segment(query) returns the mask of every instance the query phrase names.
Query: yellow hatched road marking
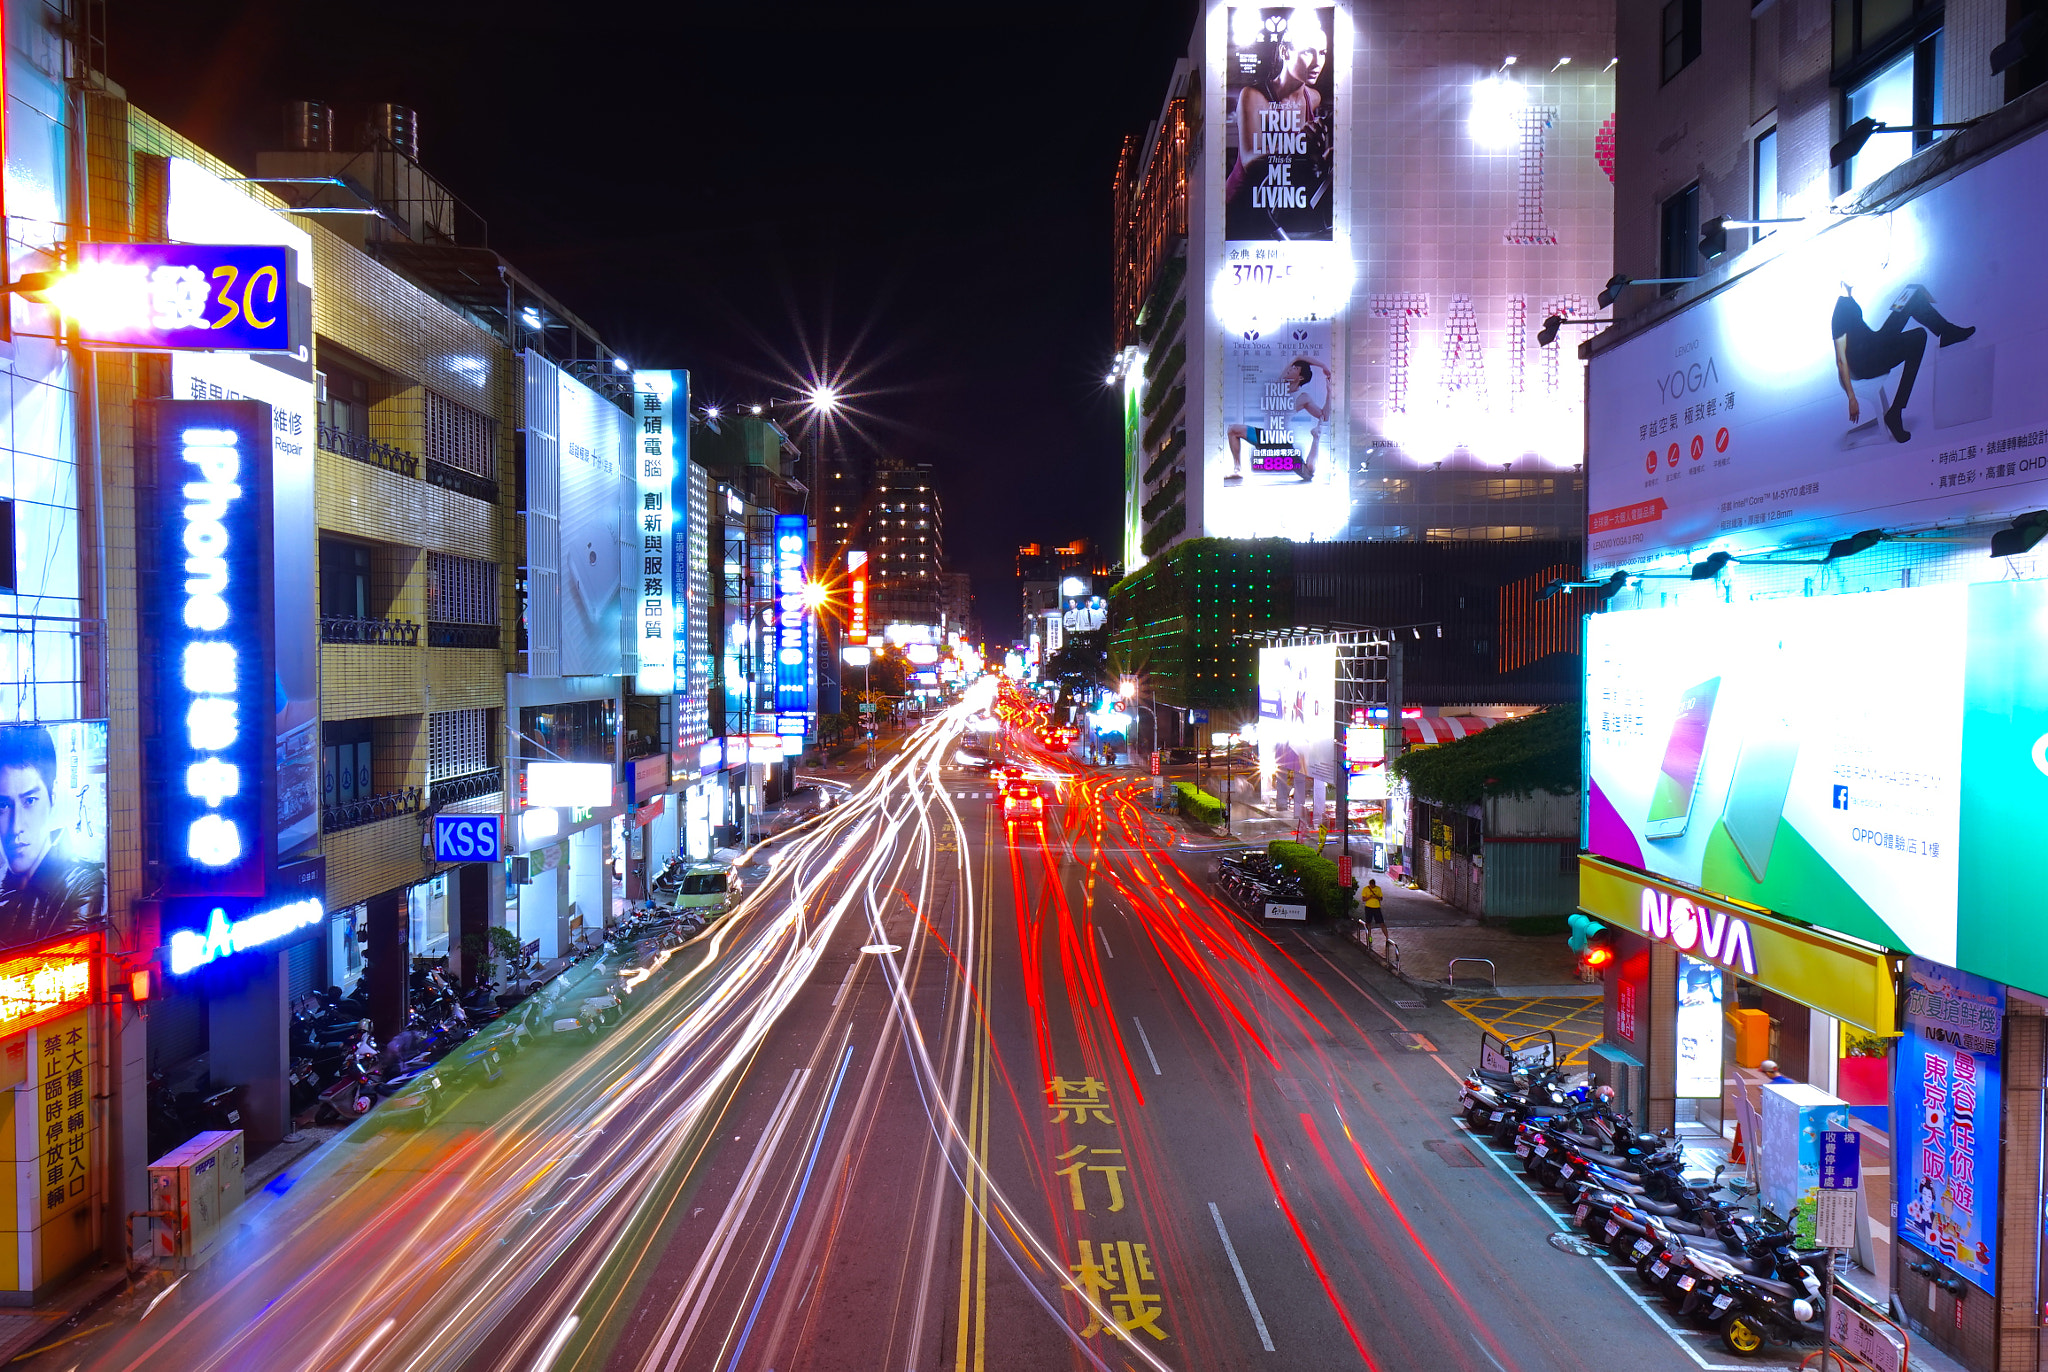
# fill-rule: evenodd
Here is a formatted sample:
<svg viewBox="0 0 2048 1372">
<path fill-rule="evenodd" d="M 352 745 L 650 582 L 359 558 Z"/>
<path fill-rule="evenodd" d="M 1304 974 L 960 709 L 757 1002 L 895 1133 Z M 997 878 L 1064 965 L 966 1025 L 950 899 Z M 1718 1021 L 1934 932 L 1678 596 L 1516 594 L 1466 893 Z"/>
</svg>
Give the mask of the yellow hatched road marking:
<svg viewBox="0 0 2048 1372">
<path fill-rule="evenodd" d="M 1602 1036 L 1603 1003 L 1596 997 L 1582 1000 L 1553 997 L 1520 998 L 1458 997 L 1443 1002 L 1483 1030 L 1510 1039 L 1551 1030 L 1557 1032 L 1563 1065 L 1584 1065 L 1589 1046 Z"/>
</svg>

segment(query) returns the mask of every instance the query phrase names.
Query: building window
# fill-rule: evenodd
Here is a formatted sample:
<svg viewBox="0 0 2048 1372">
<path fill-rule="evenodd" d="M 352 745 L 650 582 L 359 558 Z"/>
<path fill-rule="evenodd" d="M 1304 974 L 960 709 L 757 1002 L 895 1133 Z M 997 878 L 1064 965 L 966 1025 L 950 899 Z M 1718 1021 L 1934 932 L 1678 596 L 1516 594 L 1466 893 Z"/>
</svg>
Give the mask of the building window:
<svg viewBox="0 0 2048 1372">
<path fill-rule="evenodd" d="M 429 781 L 437 782 L 488 770 L 494 766 L 491 745 L 490 709 L 469 709 L 431 713 L 429 717 Z"/>
<path fill-rule="evenodd" d="M 1699 227 L 1698 203 L 1699 186 L 1696 182 L 1664 201 L 1661 216 L 1660 260 L 1658 276 L 1666 278 L 1689 278 L 1699 275 L 1698 239 Z M 1661 293 L 1667 296 L 1677 291 L 1679 282 L 1662 285 Z"/>
<path fill-rule="evenodd" d="M 1928 30 L 1941 19 L 1942 0 L 1833 0 L 1833 64 L 1838 86 L 1849 84 L 1841 78 L 1857 65 L 1873 59 L 1881 60 L 1880 54 L 1917 29 Z"/>
<path fill-rule="evenodd" d="M 367 378 L 339 367 L 329 365 L 323 373 L 320 393 L 318 421 L 320 425 L 343 433 L 366 438 L 370 435 L 369 414 L 371 402 L 371 384 Z"/>
<path fill-rule="evenodd" d="M 433 552 L 427 555 L 427 616 L 429 621 L 473 625 L 497 625 L 499 618 L 498 563 Z"/>
<path fill-rule="evenodd" d="M 1701 54 L 1701 0 L 1668 0 L 1662 11 L 1662 80 L 1668 82 Z"/>
<path fill-rule="evenodd" d="M 1753 143 L 1752 188 L 1752 215 L 1759 220 L 1780 217 L 1778 178 L 1777 130 L 1773 128 L 1758 135 Z M 1765 229 L 1758 232 L 1758 237 L 1764 236 L 1771 230 Z"/>
<path fill-rule="evenodd" d="M 363 619 L 372 618 L 372 549 L 367 546 L 327 537 L 319 539 L 321 611 L 324 616 Z"/>
<path fill-rule="evenodd" d="M 488 417 L 430 391 L 423 391 L 423 430 L 425 455 L 427 459 L 485 479 L 495 477 L 495 435 L 493 421 Z"/>
<path fill-rule="evenodd" d="M 1894 128 L 1924 127 L 1942 121 L 1941 76 L 1943 40 L 1938 29 L 1875 71 L 1844 89 L 1842 123 L 1844 129 L 1867 117 Z M 1843 190 L 1868 185 L 1935 140 L 1938 135 L 1929 133 L 1879 133 L 1843 167 Z"/>
</svg>

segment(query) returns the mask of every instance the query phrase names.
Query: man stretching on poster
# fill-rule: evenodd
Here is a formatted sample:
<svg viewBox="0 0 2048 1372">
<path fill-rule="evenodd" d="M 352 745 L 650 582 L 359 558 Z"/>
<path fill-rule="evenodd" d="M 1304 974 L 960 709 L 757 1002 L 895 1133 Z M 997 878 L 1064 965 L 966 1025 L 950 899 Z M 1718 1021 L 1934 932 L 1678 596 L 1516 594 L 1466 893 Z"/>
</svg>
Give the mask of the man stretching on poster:
<svg viewBox="0 0 2048 1372">
<path fill-rule="evenodd" d="M 1972 337 L 1975 327 L 1953 325 L 1935 310 L 1933 299 L 1924 286 L 1912 285 L 1899 296 L 1879 329 L 1869 329 L 1848 283 L 1844 281 L 1831 321 L 1839 381 L 1847 396 L 1850 423 L 1861 422 L 1860 405 L 1853 388 L 1853 381 L 1881 379 L 1897 368 L 1902 368 L 1897 393 L 1882 419 L 1896 441 L 1903 444 L 1911 438 L 1902 421 L 1924 354 L 1928 330 L 1932 330 L 1944 348 Z M 1906 329 L 1908 319 L 1926 327 Z"/>
<path fill-rule="evenodd" d="M 1291 398 L 1284 433 L 1304 455 L 1295 470 L 1304 482 L 1313 482 L 1321 429 L 1331 410 L 1329 369 L 1325 364 L 1300 355 L 1282 369 L 1281 380 Z M 1245 423 L 1228 426 L 1226 436 L 1233 464 L 1232 472 L 1223 479 L 1226 485 L 1242 484 L 1242 443 L 1252 432 Z M 1262 428 L 1256 441 L 1263 444 L 1277 440 L 1280 435 Z"/>
</svg>

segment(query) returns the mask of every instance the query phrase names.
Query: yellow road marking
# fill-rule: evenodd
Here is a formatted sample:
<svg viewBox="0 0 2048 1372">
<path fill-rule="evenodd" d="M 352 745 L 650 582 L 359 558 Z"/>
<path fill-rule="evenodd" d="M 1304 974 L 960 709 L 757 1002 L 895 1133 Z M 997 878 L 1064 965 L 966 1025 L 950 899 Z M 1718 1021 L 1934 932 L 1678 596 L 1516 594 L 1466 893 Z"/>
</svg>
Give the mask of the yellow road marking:
<svg viewBox="0 0 2048 1372">
<path fill-rule="evenodd" d="M 1565 998 L 1539 997 L 1520 999 L 1482 997 L 1478 998 L 1453 998 L 1443 1002 L 1483 1030 L 1510 1039 L 1548 1031 L 1557 1032 L 1562 1056 L 1561 1065 L 1583 1065 L 1590 1045 L 1601 1037 L 1603 1006 L 1596 998 L 1573 1003 L 1573 1008 L 1560 1015 L 1536 1008 L 1559 1005 Z M 1503 1007 L 1496 1011 L 1487 1007 Z"/>
</svg>

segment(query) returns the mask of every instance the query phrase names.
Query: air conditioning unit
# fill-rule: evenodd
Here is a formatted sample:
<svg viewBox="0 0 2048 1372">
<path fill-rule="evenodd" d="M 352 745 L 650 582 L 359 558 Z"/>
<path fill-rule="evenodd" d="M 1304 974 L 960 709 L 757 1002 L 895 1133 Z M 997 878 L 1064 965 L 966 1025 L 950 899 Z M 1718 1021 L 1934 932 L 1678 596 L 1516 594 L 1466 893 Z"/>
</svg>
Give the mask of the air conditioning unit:
<svg viewBox="0 0 2048 1372">
<path fill-rule="evenodd" d="M 228 1232 L 230 1219 L 242 1202 L 244 1191 L 244 1136 L 241 1130 L 203 1132 L 149 1165 L 150 1208 L 153 1213 L 153 1250 L 157 1258 L 186 1271 L 199 1267 L 220 1247 Z"/>
<path fill-rule="evenodd" d="M 1641 1129 L 1647 1127 L 1647 1071 L 1644 1064 L 1619 1048 L 1606 1043 L 1595 1043 L 1588 1048 L 1589 1069 L 1595 1084 L 1613 1086 L 1617 1105 L 1627 1111 Z"/>
</svg>

